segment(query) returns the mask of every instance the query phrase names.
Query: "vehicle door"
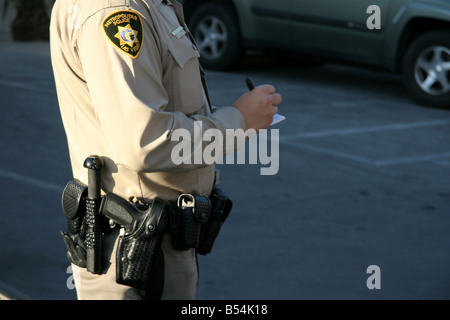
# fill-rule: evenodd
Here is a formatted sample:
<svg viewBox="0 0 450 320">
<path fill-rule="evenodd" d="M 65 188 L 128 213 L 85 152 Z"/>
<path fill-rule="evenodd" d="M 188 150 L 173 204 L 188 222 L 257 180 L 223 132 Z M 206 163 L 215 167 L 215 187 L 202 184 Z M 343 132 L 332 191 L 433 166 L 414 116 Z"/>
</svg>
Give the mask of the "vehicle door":
<svg viewBox="0 0 450 320">
<path fill-rule="evenodd" d="M 339 59 L 343 58 L 357 62 L 374 62 L 381 54 L 385 27 L 386 27 L 389 8 L 392 0 L 339 0 L 297 0 L 292 2 L 291 31 L 294 46 L 303 50 Z M 380 10 L 368 12 L 368 8 L 375 4 Z"/>
<path fill-rule="evenodd" d="M 248 17 L 250 18 L 240 22 L 246 25 L 242 29 L 244 33 L 243 36 L 244 39 L 249 39 L 256 42 L 257 46 L 266 43 L 268 47 L 275 45 L 280 45 L 289 43 L 291 41 L 289 29 L 289 24 L 290 8 L 292 0 L 240 0 L 235 2 L 246 7 L 246 10 L 250 10 Z"/>
</svg>

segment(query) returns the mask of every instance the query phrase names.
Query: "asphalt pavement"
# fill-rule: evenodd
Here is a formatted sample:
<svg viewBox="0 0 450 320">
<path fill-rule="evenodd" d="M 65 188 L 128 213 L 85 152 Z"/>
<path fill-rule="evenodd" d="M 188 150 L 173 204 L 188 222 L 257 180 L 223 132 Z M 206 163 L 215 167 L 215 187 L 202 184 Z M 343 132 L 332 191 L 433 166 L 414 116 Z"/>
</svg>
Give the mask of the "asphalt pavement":
<svg viewBox="0 0 450 320">
<path fill-rule="evenodd" d="M 276 57 L 254 57 L 239 68 L 226 72 L 206 71 L 213 104 L 220 106 L 229 105 L 247 90 L 244 77 L 251 76 L 255 84 L 272 83 L 285 98 L 279 110 L 287 119 L 272 128 L 278 130 L 279 140 L 271 130 L 268 144 L 273 164 L 279 164 L 275 175 L 261 175 L 264 157 L 260 157 L 257 164 L 222 164 L 222 186 L 233 199 L 234 207 L 211 254 L 200 258 L 200 278 L 197 299 L 255 299 L 295 300 L 306 299 L 450 299 L 450 110 L 430 108 L 418 105 L 407 95 L 399 77 L 382 71 L 338 64 L 310 65 L 299 60 Z M 0 281 L 34 299 L 75 299 L 69 265 L 59 230 L 66 228 L 60 202 L 62 189 L 71 176 L 66 139 L 59 113 L 47 42 L 20 43 L 3 40 L 0 49 L 0 255 Z M 378 267 L 374 273 L 370 266 Z"/>
</svg>

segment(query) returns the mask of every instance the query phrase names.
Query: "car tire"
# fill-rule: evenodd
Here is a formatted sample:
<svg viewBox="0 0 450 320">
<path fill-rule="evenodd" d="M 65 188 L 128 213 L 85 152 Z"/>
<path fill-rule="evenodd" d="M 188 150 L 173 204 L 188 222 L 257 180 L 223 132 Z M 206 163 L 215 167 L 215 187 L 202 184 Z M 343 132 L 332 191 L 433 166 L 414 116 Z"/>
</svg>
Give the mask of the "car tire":
<svg viewBox="0 0 450 320">
<path fill-rule="evenodd" d="M 450 30 L 438 30 L 425 33 L 413 40 L 406 50 L 402 64 L 402 73 L 405 86 L 414 99 L 421 104 L 433 107 L 444 108 L 450 107 Z"/>
<path fill-rule="evenodd" d="M 200 62 L 205 68 L 210 69 L 222 70 L 231 67 L 238 62 L 242 54 L 242 49 L 240 33 L 240 29 L 237 22 L 237 17 L 232 7 L 228 5 L 219 3 L 207 3 L 197 8 L 189 21 L 189 27 L 197 44 L 200 54 Z"/>
</svg>

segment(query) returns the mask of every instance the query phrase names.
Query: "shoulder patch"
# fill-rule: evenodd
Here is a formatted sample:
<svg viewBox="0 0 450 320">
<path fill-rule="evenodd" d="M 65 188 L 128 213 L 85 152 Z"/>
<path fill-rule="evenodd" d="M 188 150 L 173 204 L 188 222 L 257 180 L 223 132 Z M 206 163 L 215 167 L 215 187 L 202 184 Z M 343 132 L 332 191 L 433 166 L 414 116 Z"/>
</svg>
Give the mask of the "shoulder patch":
<svg viewBox="0 0 450 320">
<path fill-rule="evenodd" d="M 144 38 L 142 22 L 140 16 L 136 12 L 130 11 L 119 11 L 112 14 L 105 19 L 102 24 L 103 29 L 107 37 L 117 48 L 131 56 L 133 58 L 137 58 L 142 48 Z"/>
</svg>

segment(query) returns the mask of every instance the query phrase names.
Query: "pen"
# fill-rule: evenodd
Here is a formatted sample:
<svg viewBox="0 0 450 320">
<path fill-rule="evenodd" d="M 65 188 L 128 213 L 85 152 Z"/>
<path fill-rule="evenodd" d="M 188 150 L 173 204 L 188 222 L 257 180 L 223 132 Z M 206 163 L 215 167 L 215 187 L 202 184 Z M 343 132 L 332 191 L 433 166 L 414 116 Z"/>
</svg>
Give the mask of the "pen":
<svg viewBox="0 0 450 320">
<path fill-rule="evenodd" d="M 250 77 L 247 76 L 246 79 L 246 83 L 249 90 L 250 91 L 254 89 L 254 86 L 252 81 Z"/>
<path fill-rule="evenodd" d="M 283 116 L 278 114 L 274 114 L 273 116 L 273 120 L 271 124 L 272 125 L 279 122 L 284 120 L 286 118 Z M 254 89 L 255 88 L 253 83 L 250 77 L 248 75 L 246 78 L 246 84 L 249 90 L 250 91 Z"/>
</svg>

